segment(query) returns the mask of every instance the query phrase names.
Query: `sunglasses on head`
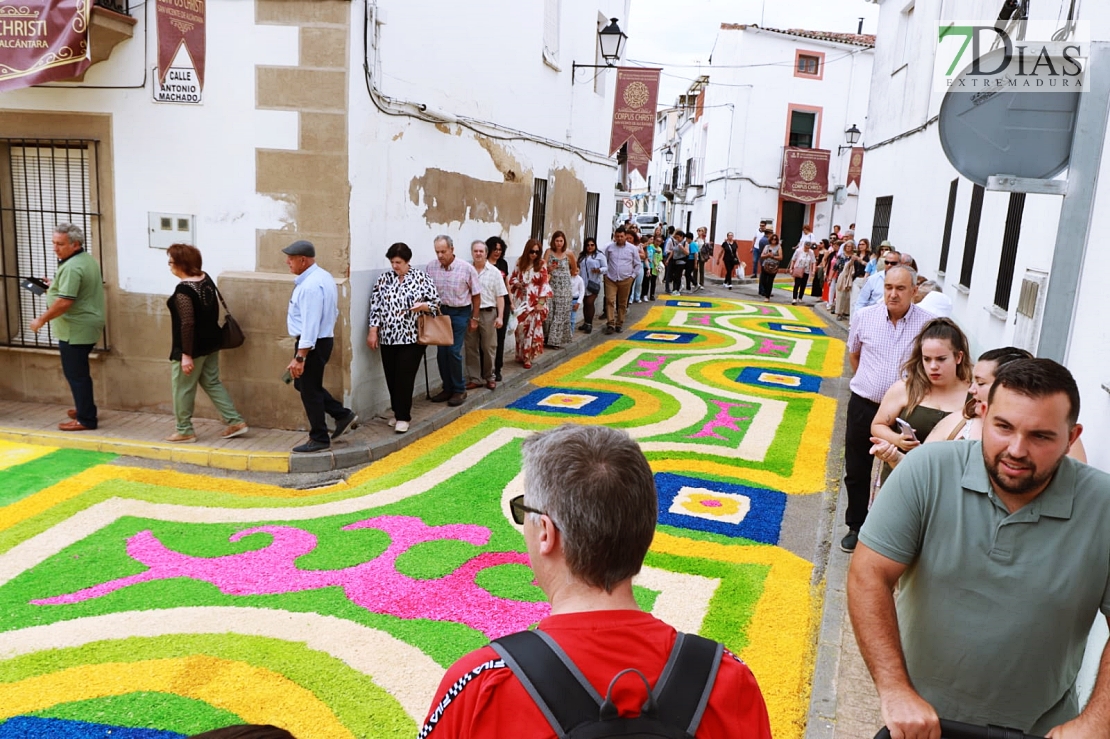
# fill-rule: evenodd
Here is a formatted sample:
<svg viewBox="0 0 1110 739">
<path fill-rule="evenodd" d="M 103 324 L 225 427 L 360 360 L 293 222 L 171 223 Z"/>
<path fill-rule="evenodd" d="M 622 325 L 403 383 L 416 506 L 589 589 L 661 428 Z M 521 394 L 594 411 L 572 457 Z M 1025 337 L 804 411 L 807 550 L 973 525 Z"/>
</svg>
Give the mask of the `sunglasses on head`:
<svg viewBox="0 0 1110 739">
<path fill-rule="evenodd" d="M 509 500 L 510 509 L 512 517 L 516 524 L 523 525 L 526 513 L 533 513 L 539 515 L 548 515 L 544 512 L 524 505 L 524 495 L 519 495 Z"/>
</svg>

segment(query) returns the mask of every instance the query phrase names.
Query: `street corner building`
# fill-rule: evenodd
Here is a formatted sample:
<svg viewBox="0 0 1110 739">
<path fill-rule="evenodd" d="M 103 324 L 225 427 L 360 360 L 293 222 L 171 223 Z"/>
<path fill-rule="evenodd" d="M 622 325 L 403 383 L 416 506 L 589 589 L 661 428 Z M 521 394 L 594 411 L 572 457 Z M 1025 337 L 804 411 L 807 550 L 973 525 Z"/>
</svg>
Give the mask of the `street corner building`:
<svg viewBox="0 0 1110 739">
<path fill-rule="evenodd" d="M 620 162 L 608 150 L 615 84 L 609 75 L 580 67 L 601 63 L 597 33 L 612 17 L 627 23 L 630 0 L 545 0 L 532 3 L 436 4 L 436 23 L 428 24 L 426 5 L 392 0 L 24 0 L 0 24 L 0 396 L 10 400 L 68 403 L 53 334 L 32 332 L 28 324 L 45 309 L 42 299 L 18 286 L 26 277 L 51 278 L 56 267 L 50 233 L 60 221 L 80 225 L 103 274 L 108 321 L 90 362 L 99 407 L 170 413 L 170 318 L 164 303 L 177 281 L 167 268 L 166 249 L 175 242 L 196 245 L 246 336 L 245 345 L 222 356 L 223 383 L 254 426 L 297 429 L 305 424 L 299 403 L 280 378 L 293 350 L 284 319 L 294 282 L 280 249 L 297 238 L 315 243 L 318 262 L 338 283 L 340 318 L 325 384 L 359 413 L 376 413 L 389 405 L 379 357 L 364 348 L 371 285 L 389 265 L 384 252 L 395 241 L 410 244 L 418 269 L 434 258 L 433 236 L 448 233 L 459 246 L 497 234 L 506 240 L 512 261 L 530 236 L 544 240 L 560 229 L 576 253 L 586 237 L 607 236 Z M 215 409 L 204 399 L 196 414 L 215 418 Z"/>
</svg>

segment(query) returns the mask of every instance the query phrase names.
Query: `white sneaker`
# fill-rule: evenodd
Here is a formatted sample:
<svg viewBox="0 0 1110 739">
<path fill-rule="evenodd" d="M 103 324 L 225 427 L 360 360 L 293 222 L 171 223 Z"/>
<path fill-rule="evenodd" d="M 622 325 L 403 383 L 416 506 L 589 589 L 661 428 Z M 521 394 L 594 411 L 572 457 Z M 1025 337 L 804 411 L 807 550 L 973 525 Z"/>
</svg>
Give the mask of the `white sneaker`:
<svg viewBox="0 0 1110 739">
<path fill-rule="evenodd" d="M 396 418 L 389 418 L 387 422 L 389 427 L 394 427 L 398 423 L 397 422 Z"/>
<path fill-rule="evenodd" d="M 409 429 L 410 423 L 407 421 L 396 421 L 394 426 L 396 433 L 406 433 Z"/>
</svg>

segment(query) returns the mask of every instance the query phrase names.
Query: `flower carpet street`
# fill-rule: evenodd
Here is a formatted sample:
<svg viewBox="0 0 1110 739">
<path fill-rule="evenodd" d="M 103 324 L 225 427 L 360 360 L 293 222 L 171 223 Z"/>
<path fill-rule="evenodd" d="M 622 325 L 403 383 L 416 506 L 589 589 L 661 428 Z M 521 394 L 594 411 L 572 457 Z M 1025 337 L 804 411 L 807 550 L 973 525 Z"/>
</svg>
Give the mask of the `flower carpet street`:
<svg viewBox="0 0 1110 739">
<path fill-rule="evenodd" d="M 843 374 L 844 345 L 810 309 L 698 295 L 660 299 L 637 325 L 534 378 L 527 392 L 496 410 L 478 410 L 329 487 L 295 490 L 248 481 L 113 464 L 114 454 L 0 442 L 0 466 L 6 483 L 0 493 L 0 737 L 42 735 L 79 738 L 113 726 L 113 737 L 169 739 L 237 722 L 276 723 L 302 739 L 415 736 L 446 666 L 499 635 L 527 628 L 547 614 L 547 603 L 532 582 L 520 530 L 512 521 L 507 501 L 522 492 L 520 440 L 532 431 L 568 422 L 622 427 L 638 440 L 655 471 L 660 525 L 635 591 L 640 605 L 678 628 L 720 640 L 751 666 L 767 700 L 774 737 L 803 739 L 823 596 L 818 528 L 837 487 L 828 463 L 838 402 L 822 384 Z"/>
</svg>

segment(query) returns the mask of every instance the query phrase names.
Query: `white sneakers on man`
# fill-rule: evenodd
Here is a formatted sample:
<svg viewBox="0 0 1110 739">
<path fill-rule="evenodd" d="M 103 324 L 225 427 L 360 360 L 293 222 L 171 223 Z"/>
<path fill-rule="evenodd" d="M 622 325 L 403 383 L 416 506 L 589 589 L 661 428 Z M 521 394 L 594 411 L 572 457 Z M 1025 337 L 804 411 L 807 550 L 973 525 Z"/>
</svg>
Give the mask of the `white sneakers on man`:
<svg viewBox="0 0 1110 739">
<path fill-rule="evenodd" d="M 408 421 L 396 421 L 394 426 L 396 433 L 404 433 L 408 431 L 410 425 Z"/>
</svg>

